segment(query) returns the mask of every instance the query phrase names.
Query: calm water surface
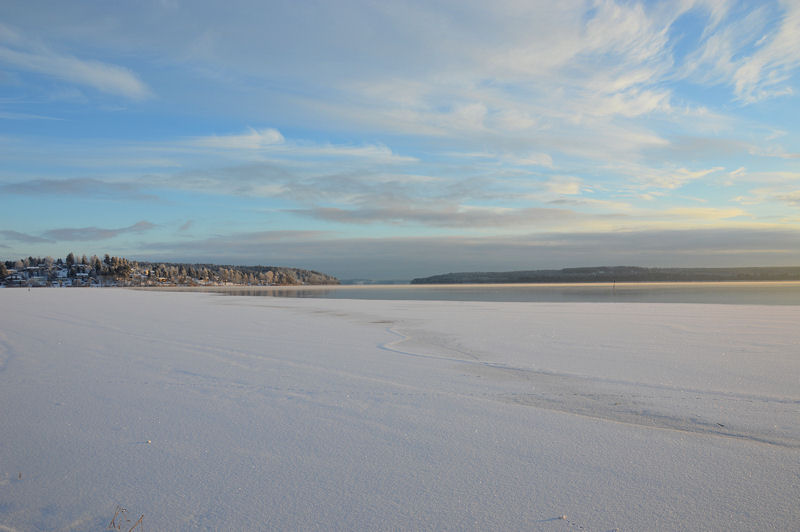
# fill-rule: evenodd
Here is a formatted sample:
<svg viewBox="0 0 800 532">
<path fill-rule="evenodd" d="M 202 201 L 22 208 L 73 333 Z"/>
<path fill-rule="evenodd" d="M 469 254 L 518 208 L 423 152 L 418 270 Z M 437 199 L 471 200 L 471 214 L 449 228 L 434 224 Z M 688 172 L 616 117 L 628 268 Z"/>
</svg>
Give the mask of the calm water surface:
<svg viewBox="0 0 800 532">
<path fill-rule="evenodd" d="M 771 305 L 800 305 L 800 282 L 766 283 L 652 283 L 544 285 L 439 285 L 435 286 L 413 285 L 368 286 L 294 287 L 226 288 L 218 291 L 228 295 L 249 296 L 309 298 L 385 300 L 493 301 L 506 302 L 604 302 L 687 303 Z"/>
</svg>

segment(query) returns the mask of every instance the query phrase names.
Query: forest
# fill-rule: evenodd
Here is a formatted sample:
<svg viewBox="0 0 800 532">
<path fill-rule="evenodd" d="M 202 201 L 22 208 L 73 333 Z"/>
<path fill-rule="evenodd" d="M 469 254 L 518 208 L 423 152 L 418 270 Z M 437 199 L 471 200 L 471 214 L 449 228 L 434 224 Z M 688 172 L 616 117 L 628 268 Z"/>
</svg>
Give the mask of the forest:
<svg viewBox="0 0 800 532">
<path fill-rule="evenodd" d="M 102 259 L 96 255 L 79 257 L 71 252 L 64 259 L 48 257 L 29 257 L 13 261 L 0 262 L 0 282 L 6 286 L 214 286 L 225 285 L 258 286 L 340 284 L 336 278 L 316 271 L 280 266 L 246 266 L 178 263 L 163 263 L 131 260 L 106 254 Z"/>
</svg>

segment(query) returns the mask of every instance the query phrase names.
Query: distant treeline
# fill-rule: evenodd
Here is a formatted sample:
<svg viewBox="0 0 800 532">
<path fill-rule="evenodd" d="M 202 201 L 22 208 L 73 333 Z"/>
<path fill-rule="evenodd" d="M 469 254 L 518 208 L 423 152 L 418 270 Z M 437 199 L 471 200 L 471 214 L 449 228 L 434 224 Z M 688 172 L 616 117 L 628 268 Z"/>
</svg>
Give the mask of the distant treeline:
<svg viewBox="0 0 800 532">
<path fill-rule="evenodd" d="M 0 262 L 0 282 L 10 286 L 58 286 L 110 285 L 140 286 L 169 285 L 191 286 L 220 285 L 295 285 L 340 284 L 336 278 L 316 271 L 277 266 L 240 266 L 207 264 L 161 263 L 131 260 L 106 254 L 103 259 L 95 255 L 88 257 L 84 254 L 79 258 L 73 253 L 69 253 L 65 259 L 48 257 L 29 257 L 13 261 Z"/>
<path fill-rule="evenodd" d="M 412 279 L 411 284 L 522 283 L 575 283 L 598 282 L 681 282 L 724 281 L 781 281 L 800 280 L 800 267 L 758 267 L 736 268 L 649 268 L 629 266 L 615 266 L 613 267 L 594 267 L 568 268 L 557 270 L 540 270 L 501 272 L 472 272 L 450 273 L 421 278 Z"/>
<path fill-rule="evenodd" d="M 295 285 L 299 284 L 312 285 L 339 284 L 338 279 L 326 274 L 311 270 L 278 266 L 238 266 L 228 265 L 138 262 L 139 267 L 152 271 L 156 278 L 164 278 L 172 280 L 189 279 L 206 279 L 222 283 L 228 283 L 240 285 Z"/>
</svg>

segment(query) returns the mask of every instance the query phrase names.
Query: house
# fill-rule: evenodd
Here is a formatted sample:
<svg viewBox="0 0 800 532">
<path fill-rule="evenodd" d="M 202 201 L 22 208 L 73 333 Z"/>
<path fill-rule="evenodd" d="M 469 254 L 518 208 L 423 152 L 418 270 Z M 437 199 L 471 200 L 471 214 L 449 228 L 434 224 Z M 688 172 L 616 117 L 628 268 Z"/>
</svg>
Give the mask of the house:
<svg viewBox="0 0 800 532">
<path fill-rule="evenodd" d="M 84 273 L 88 274 L 92 269 L 92 266 L 87 264 L 74 264 L 73 269 L 79 274 Z"/>
<path fill-rule="evenodd" d="M 19 271 L 11 269 L 12 270 L 8 270 L 9 273 L 6 278 L 6 282 L 8 286 L 22 286 L 27 283 L 28 279 L 28 273 L 25 271 Z"/>
</svg>

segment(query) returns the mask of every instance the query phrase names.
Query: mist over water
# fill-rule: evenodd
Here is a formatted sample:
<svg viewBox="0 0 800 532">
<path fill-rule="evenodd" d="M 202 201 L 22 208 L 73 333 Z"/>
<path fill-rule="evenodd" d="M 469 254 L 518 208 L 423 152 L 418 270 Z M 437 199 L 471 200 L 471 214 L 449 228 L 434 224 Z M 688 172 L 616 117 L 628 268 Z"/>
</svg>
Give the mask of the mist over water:
<svg viewBox="0 0 800 532">
<path fill-rule="evenodd" d="M 403 285 L 381 286 L 334 286 L 262 288 L 228 288 L 219 291 L 227 295 L 308 298 L 383 300 L 489 301 L 502 302 L 566 302 L 681 303 L 757 305 L 800 305 L 800 282 L 766 283 L 654 283 L 547 285 L 459 285 L 435 286 Z"/>
</svg>

